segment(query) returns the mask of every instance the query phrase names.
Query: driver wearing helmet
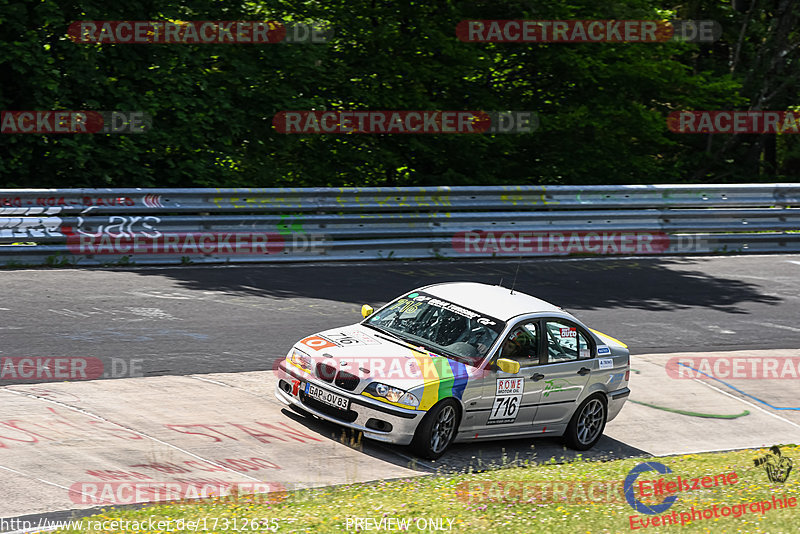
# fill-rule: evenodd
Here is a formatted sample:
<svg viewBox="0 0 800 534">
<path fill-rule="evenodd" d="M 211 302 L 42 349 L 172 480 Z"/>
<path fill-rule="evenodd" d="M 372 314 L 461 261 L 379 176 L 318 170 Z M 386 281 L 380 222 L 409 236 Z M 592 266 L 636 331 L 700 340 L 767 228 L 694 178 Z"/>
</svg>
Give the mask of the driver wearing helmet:
<svg viewBox="0 0 800 534">
<path fill-rule="evenodd" d="M 522 362 L 538 363 L 538 343 L 536 333 L 532 332 L 525 328 L 516 328 L 509 336 L 503 344 L 499 357 L 516 360 Z"/>
</svg>

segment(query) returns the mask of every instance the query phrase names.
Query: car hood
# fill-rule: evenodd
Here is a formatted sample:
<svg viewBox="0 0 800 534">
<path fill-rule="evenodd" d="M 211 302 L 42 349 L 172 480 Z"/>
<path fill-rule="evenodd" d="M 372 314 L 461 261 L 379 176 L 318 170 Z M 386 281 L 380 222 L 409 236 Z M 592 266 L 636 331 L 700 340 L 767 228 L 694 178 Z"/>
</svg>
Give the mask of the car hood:
<svg viewBox="0 0 800 534">
<path fill-rule="evenodd" d="M 480 371 L 472 366 L 431 353 L 423 349 L 415 349 L 400 340 L 358 324 L 323 331 L 296 342 L 295 347 L 311 357 L 314 362 L 312 368 L 316 369 L 317 364 L 326 363 L 340 371 L 345 371 L 361 378 L 362 387 L 373 381 L 408 390 L 434 382 L 447 382 L 457 390 L 466 385 L 466 381 Z"/>
</svg>

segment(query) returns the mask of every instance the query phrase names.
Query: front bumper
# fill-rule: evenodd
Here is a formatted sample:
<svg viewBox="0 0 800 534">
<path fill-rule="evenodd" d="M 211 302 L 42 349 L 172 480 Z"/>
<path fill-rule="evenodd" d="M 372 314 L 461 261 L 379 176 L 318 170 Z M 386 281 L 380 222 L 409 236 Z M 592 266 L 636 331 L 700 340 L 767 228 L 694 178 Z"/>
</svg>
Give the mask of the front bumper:
<svg viewBox="0 0 800 534">
<path fill-rule="evenodd" d="M 378 441 L 400 445 L 408 445 L 412 442 L 417 426 L 426 412 L 400 408 L 340 389 L 315 377 L 289 369 L 284 361 L 277 366 L 279 379 L 275 392 L 277 399 L 287 405 L 292 405 L 308 413 L 336 424 L 362 432 L 364 437 Z M 346 411 L 328 407 L 312 399 L 308 399 L 301 387 L 296 395 L 293 392 L 292 381 L 299 380 L 303 384 L 310 382 L 319 387 L 333 392 L 350 400 L 350 409 Z M 391 424 L 391 430 L 383 431 L 368 427 L 368 422 L 374 425 L 374 421 Z"/>
</svg>

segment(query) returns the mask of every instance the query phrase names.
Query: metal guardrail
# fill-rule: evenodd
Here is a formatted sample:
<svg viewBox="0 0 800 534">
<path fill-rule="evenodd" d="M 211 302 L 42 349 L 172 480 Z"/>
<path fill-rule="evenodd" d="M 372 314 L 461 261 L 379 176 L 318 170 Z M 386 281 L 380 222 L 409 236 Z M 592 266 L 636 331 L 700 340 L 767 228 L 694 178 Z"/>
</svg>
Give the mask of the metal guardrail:
<svg viewBox="0 0 800 534">
<path fill-rule="evenodd" d="M 193 189 L 80 189 L 0 190 L 0 265 L 71 265 L 204 263 L 462 257 L 502 257 L 631 254 L 679 254 L 737 252 L 800 252 L 800 184 L 742 184 L 732 185 L 533 186 L 394 188 Z"/>
</svg>

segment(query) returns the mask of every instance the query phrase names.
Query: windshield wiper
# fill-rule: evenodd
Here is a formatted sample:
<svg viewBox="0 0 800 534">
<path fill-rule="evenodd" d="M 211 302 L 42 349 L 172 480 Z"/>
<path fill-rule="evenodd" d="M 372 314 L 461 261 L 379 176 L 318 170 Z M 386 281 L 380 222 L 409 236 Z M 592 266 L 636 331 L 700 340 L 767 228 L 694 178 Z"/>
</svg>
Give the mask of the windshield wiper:
<svg viewBox="0 0 800 534">
<path fill-rule="evenodd" d="M 367 323 L 362 323 L 364 327 L 365 326 L 385 334 L 390 335 L 393 337 L 400 339 L 402 339 L 398 336 L 391 331 L 387 329 L 383 328 Z"/>
</svg>

